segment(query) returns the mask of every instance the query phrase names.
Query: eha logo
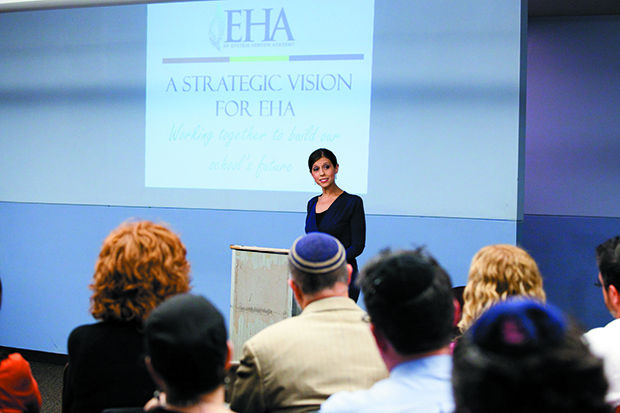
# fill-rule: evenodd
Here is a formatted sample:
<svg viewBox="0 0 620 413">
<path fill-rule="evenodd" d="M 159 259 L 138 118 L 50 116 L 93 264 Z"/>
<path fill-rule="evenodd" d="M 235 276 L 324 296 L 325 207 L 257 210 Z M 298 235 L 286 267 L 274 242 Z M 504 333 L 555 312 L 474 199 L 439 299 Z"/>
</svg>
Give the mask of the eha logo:
<svg viewBox="0 0 620 413">
<path fill-rule="evenodd" d="M 254 9 L 234 10 L 225 10 L 227 17 L 226 43 L 254 42 L 257 41 L 265 42 L 284 41 L 294 41 L 284 8 L 280 9 L 279 13 L 274 12 L 272 8 L 266 8 L 258 11 Z"/>
</svg>

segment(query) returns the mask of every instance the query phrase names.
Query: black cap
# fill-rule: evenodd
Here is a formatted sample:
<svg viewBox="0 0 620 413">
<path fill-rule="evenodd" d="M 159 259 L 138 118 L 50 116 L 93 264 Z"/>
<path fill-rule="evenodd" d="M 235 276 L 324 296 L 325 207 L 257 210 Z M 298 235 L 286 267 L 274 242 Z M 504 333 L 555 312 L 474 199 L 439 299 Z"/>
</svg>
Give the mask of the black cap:
<svg viewBox="0 0 620 413">
<path fill-rule="evenodd" d="M 200 393 L 210 391 L 222 383 L 224 378 L 224 367 L 227 356 L 227 333 L 223 316 L 205 297 L 191 294 L 181 294 L 169 298 L 152 312 L 145 323 L 145 335 L 146 351 L 154 368 L 170 386 Z"/>
</svg>

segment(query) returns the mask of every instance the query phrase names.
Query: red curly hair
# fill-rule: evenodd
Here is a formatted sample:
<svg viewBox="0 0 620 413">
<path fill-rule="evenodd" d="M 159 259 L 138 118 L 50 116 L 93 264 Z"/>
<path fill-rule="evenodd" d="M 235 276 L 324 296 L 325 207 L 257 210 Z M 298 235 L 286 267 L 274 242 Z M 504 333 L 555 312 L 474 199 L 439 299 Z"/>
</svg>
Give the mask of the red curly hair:
<svg viewBox="0 0 620 413">
<path fill-rule="evenodd" d="M 190 265 L 186 258 L 186 249 L 179 237 L 165 226 L 148 221 L 139 221 L 122 224 L 110 233 L 104 241 L 95 267 L 95 271 L 90 288 L 92 292 L 90 311 L 94 318 L 103 320 L 138 321 L 142 322 L 156 306 L 170 296 L 190 291 Z"/>
</svg>

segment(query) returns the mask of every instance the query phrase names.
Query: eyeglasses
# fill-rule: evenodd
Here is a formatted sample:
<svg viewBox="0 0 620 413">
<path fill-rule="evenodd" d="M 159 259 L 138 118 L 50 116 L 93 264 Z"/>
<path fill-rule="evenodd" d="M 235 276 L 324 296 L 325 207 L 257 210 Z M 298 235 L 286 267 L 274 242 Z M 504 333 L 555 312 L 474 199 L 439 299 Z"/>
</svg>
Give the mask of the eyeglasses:
<svg viewBox="0 0 620 413">
<path fill-rule="evenodd" d="M 595 287 L 600 288 L 604 285 L 599 281 L 597 280 L 594 284 Z"/>
</svg>

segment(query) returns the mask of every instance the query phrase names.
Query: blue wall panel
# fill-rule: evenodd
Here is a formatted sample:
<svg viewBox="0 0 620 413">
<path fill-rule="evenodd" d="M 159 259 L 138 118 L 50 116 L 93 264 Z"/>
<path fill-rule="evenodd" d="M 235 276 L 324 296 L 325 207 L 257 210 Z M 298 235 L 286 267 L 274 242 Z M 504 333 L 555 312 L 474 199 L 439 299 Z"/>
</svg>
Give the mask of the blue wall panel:
<svg viewBox="0 0 620 413">
<path fill-rule="evenodd" d="M 606 324 L 611 321 L 611 317 L 604 304 L 600 288 L 594 286 L 598 273 L 595 258 L 595 247 L 612 236 L 620 234 L 620 218 L 572 217 L 526 215 L 521 228 L 520 245 L 530 252 L 538 264 L 543 275 L 545 288 L 549 302 L 557 305 L 573 317 L 584 327 L 588 329 Z"/>
</svg>

